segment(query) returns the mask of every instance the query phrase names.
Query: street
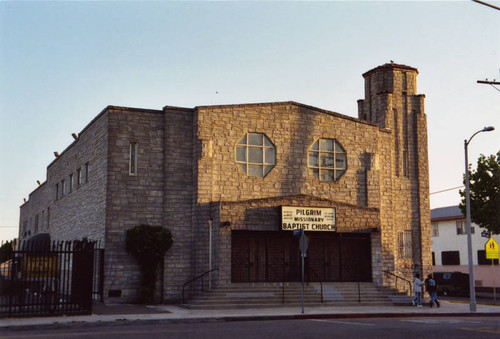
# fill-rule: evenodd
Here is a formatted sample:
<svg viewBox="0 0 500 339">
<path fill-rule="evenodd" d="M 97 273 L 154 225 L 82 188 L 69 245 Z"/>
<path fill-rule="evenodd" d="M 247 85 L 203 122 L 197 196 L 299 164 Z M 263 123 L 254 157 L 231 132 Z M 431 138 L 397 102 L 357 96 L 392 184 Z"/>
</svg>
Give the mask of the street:
<svg viewBox="0 0 500 339">
<path fill-rule="evenodd" d="M 59 329 L 33 329 L 28 331 L 19 329 L 6 330 L 0 334 L 0 338 L 21 339 L 50 338 L 82 338 L 91 339 L 104 338 L 109 339 L 118 338 L 122 339 L 135 338 L 180 338 L 184 339 L 223 338 L 319 338 L 452 338 L 500 338 L 500 317 L 462 317 L 458 318 L 450 317 L 420 318 L 366 318 L 320 319 L 257 321 L 169 323 L 145 324 L 123 323 L 111 325 L 77 324 L 66 326 Z"/>
</svg>

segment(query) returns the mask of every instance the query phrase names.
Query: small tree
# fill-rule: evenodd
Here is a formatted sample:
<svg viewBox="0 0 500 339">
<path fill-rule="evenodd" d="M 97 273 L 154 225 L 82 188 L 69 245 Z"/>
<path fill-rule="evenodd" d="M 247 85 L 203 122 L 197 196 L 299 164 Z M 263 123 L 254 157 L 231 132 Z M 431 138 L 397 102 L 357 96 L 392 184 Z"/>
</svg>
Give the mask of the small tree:
<svg viewBox="0 0 500 339">
<path fill-rule="evenodd" d="M 500 234 L 500 151 L 495 155 L 491 155 L 488 157 L 481 155 L 478 160 L 477 164 L 477 168 L 474 172 L 469 169 L 470 187 L 470 200 L 471 220 L 479 226 L 487 229 L 494 234 Z M 466 195 L 465 190 L 460 190 L 460 194 L 462 198 L 462 202 L 459 206 L 463 214 L 466 215 Z"/>
<path fill-rule="evenodd" d="M 133 255 L 138 262 L 140 269 L 139 293 L 142 302 L 153 302 L 155 293 L 155 287 L 157 279 L 157 272 L 159 265 L 162 261 L 163 257 L 171 246 L 173 241 L 170 230 L 159 226 L 140 225 L 128 230 L 126 234 L 126 250 Z"/>
<path fill-rule="evenodd" d="M 13 242 L 15 241 L 7 241 L 1 246 L 0 247 L 0 263 L 4 262 L 12 258 L 13 252 Z"/>
</svg>

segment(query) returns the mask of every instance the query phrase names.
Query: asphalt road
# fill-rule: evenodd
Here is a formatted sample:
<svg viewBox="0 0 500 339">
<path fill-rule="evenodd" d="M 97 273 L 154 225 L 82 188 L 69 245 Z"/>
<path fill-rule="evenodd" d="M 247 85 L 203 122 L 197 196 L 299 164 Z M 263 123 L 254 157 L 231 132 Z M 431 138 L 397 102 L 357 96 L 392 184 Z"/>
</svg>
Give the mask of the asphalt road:
<svg viewBox="0 0 500 339">
<path fill-rule="evenodd" d="M 6 330 L 0 333 L 0 338 L 21 339 L 49 338 L 54 339 L 65 338 L 106 339 L 157 338 L 190 339 L 219 338 L 223 339 L 228 338 L 260 338 L 284 338 L 288 339 L 297 338 L 396 338 L 479 338 L 500 338 L 500 317 L 424 318 L 414 318 L 323 319 L 222 322 L 188 323 L 129 324 L 97 325 L 88 324 L 84 326 L 65 327 L 57 329 Z"/>
</svg>

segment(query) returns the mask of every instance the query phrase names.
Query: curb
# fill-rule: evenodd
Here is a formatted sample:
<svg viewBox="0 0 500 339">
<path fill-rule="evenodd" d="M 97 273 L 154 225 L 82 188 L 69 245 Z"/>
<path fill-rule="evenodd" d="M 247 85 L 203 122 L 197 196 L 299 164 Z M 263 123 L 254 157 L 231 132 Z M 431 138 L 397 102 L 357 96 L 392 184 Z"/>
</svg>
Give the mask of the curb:
<svg viewBox="0 0 500 339">
<path fill-rule="evenodd" d="M 292 315 L 238 316 L 207 317 L 199 318 L 161 319 L 131 319 L 121 318 L 119 314 L 116 319 L 112 320 L 80 321 L 56 322 L 48 324 L 30 324 L 16 325 L 0 326 L 0 329 L 19 331 L 28 330 L 35 330 L 81 327 L 90 325 L 95 327 L 102 326 L 116 326 L 139 325 L 170 323 L 174 324 L 181 323 L 194 323 L 252 321 L 302 320 L 313 319 L 344 319 L 349 318 L 353 319 L 386 318 L 419 318 L 430 317 L 434 318 L 457 317 L 500 317 L 500 313 L 468 313 L 465 312 L 461 313 L 364 313 L 323 314 L 298 314 Z"/>
</svg>

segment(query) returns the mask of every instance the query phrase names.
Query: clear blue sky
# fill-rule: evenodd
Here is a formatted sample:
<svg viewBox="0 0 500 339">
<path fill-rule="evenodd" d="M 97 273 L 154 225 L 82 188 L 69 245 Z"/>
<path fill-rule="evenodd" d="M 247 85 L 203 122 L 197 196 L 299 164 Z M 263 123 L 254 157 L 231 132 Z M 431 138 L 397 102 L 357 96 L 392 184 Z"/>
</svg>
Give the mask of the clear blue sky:
<svg viewBox="0 0 500 339">
<path fill-rule="evenodd" d="M 72 141 L 71 132 L 79 133 L 106 105 L 114 105 L 158 109 L 166 105 L 193 107 L 198 105 L 229 104 L 291 100 L 357 117 L 357 100 L 364 97 L 363 73 L 390 60 L 419 68 L 418 92 L 426 95 L 426 111 L 428 119 L 431 192 L 461 186 L 464 167 L 463 140 L 488 124 L 496 126 L 497 131 L 478 135 L 470 145 L 470 159 L 474 165 L 479 154 L 495 154 L 500 148 L 500 92 L 489 86 L 475 83 L 480 79 L 500 79 L 500 12 L 470 1 L 416 2 L 393 2 L 0 2 L 0 204 L 0 240 L 11 239 L 17 235 L 19 207 L 37 185 L 35 180 L 45 181 L 47 165 L 54 159 L 53 151 L 63 151 Z M 459 203 L 458 189 L 450 192 L 431 195 L 431 208 Z M 488 0 L 499 7 L 500 1 Z"/>
</svg>

